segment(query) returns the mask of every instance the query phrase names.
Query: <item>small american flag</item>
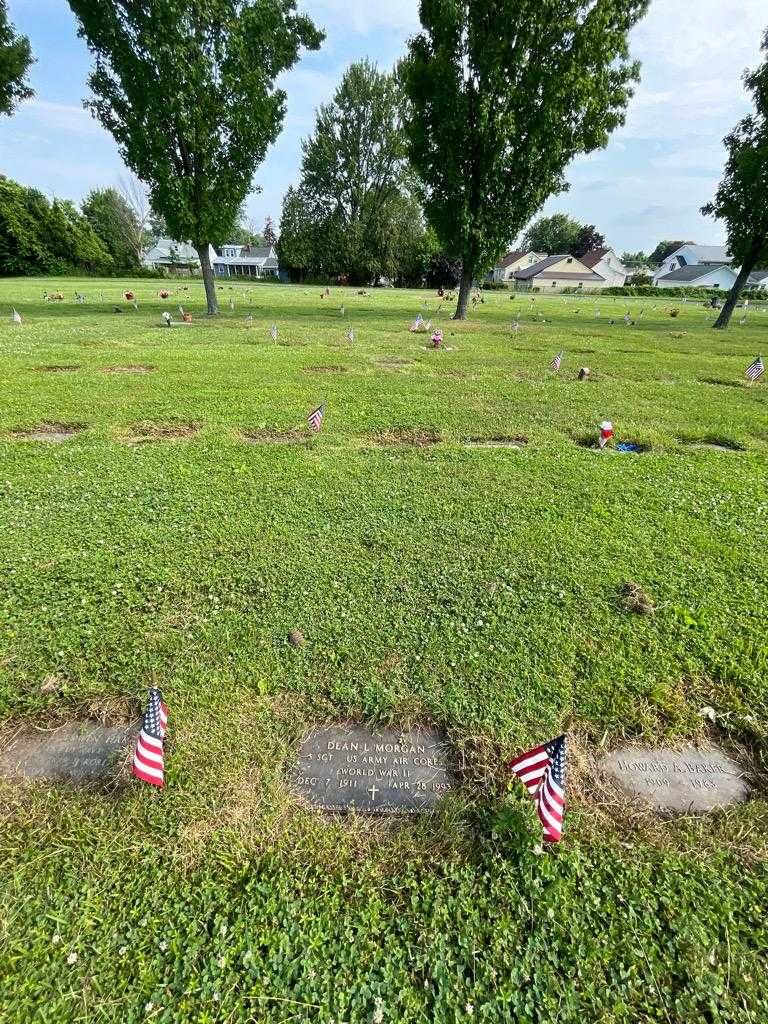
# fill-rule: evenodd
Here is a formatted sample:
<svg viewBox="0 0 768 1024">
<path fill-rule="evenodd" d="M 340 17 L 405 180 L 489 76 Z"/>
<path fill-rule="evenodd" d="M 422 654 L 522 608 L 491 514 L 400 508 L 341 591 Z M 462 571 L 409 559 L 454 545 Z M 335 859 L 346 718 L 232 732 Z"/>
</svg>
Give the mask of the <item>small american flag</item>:
<svg viewBox="0 0 768 1024">
<path fill-rule="evenodd" d="M 550 368 L 558 372 L 561 367 L 562 360 L 564 355 L 564 350 L 562 350 L 550 361 Z"/>
<path fill-rule="evenodd" d="M 12 310 L 12 322 L 18 324 L 22 324 L 22 317 L 14 307 Z"/>
<path fill-rule="evenodd" d="M 538 815 L 542 824 L 545 840 L 551 842 L 559 841 L 561 837 L 565 806 L 566 735 L 562 735 L 544 744 L 534 748 L 511 760 L 508 766 L 515 776 L 521 780 L 536 803 Z"/>
<path fill-rule="evenodd" d="M 351 326 L 346 329 L 345 335 L 347 340 L 350 344 L 354 343 L 355 337 L 354 330 Z"/>
<path fill-rule="evenodd" d="M 317 432 L 321 429 L 324 413 L 325 404 L 322 404 L 310 413 L 308 417 L 308 423 L 313 431 Z"/>
<path fill-rule="evenodd" d="M 410 327 L 410 332 L 416 332 L 422 329 L 423 322 L 423 318 L 420 312 Z"/>
<path fill-rule="evenodd" d="M 764 372 L 765 368 L 761 355 L 757 355 L 755 359 L 750 363 L 745 372 L 746 376 L 750 381 L 754 381 L 760 378 Z"/>
<path fill-rule="evenodd" d="M 270 336 L 273 342 L 277 341 L 278 334 L 278 330 L 277 325 L 273 323 L 270 329 Z"/>
<path fill-rule="evenodd" d="M 168 709 L 163 701 L 161 691 L 156 687 L 150 687 L 147 709 L 143 717 L 142 727 L 137 742 L 131 774 L 150 784 L 162 787 L 164 783 L 164 739 L 167 731 Z"/>
</svg>

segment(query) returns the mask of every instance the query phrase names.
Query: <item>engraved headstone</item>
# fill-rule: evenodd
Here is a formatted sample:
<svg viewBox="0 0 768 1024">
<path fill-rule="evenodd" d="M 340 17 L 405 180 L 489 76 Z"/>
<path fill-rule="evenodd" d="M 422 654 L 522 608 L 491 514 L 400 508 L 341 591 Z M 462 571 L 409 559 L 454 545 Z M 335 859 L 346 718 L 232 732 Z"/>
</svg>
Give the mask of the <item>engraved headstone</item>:
<svg viewBox="0 0 768 1024">
<path fill-rule="evenodd" d="M 384 814 L 414 814 L 429 810 L 455 783 L 448 763 L 449 753 L 444 737 L 430 729 L 386 730 L 374 733 L 365 727 L 344 725 L 316 728 L 306 735 L 299 746 L 297 761 L 289 775 L 293 790 L 315 807 L 329 811 L 342 812 L 352 810 L 363 813 Z"/>
<path fill-rule="evenodd" d="M 602 760 L 602 768 L 628 796 L 639 798 L 656 810 L 685 813 L 705 812 L 744 801 L 748 794 L 748 788 L 739 765 L 731 758 L 717 748 L 702 750 L 690 747 L 677 751 L 665 748 L 623 747 L 614 751 Z"/>
<path fill-rule="evenodd" d="M 41 730 L 24 727 L 9 736 L 0 747 L 0 775 L 13 777 L 61 779 L 77 783 L 83 783 L 107 776 L 134 743 L 140 727 L 138 722 L 116 726 L 105 726 L 93 723 L 70 722 L 49 730 Z"/>
</svg>

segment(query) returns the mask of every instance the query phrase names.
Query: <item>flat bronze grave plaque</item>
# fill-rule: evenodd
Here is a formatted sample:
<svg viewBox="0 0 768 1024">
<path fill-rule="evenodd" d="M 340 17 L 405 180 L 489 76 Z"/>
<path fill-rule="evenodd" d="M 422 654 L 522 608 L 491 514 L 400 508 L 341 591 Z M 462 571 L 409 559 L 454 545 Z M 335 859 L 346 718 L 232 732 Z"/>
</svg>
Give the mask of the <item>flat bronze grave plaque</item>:
<svg viewBox="0 0 768 1024">
<path fill-rule="evenodd" d="M 296 762 L 291 771 L 289 779 L 292 789 L 313 806 L 326 811 L 341 812 L 352 810 L 362 813 L 383 814 L 415 814 L 429 810 L 455 783 L 448 766 L 448 748 L 442 735 L 430 729 L 386 730 L 375 732 L 360 726 L 331 726 L 314 729 L 301 741 Z"/>
<path fill-rule="evenodd" d="M 623 747 L 616 750 L 602 760 L 602 768 L 628 796 L 639 798 L 656 810 L 681 813 L 702 813 L 745 801 L 748 794 L 748 787 L 738 764 L 718 748 L 703 750 L 690 747 L 677 751 L 666 748 Z"/>
<path fill-rule="evenodd" d="M 82 783 L 106 776 L 114 766 L 133 744 L 140 728 L 140 722 L 115 726 L 105 726 L 94 723 L 70 722 L 54 729 L 41 730 L 25 727 L 12 734 L 0 747 L 0 775 L 33 779 L 38 778 L 62 779 L 71 782 Z"/>
</svg>

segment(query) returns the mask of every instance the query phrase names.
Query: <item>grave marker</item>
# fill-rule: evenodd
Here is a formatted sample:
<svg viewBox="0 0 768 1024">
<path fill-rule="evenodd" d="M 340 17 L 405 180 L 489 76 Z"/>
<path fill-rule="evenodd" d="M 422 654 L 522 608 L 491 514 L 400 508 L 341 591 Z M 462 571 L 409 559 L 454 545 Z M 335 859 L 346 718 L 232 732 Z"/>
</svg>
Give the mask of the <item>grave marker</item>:
<svg viewBox="0 0 768 1024">
<path fill-rule="evenodd" d="M 448 748 L 442 735 L 431 729 L 387 730 L 373 732 L 362 726 L 337 725 L 313 729 L 301 742 L 289 780 L 293 790 L 317 809 L 336 812 L 354 810 L 361 813 L 384 814 L 416 814 L 430 809 L 451 789 L 455 781 L 450 771 Z"/>
<path fill-rule="evenodd" d="M 61 779 L 76 783 L 83 783 L 107 776 L 121 758 L 134 745 L 140 722 L 115 726 L 106 726 L 93 723 L 69 722 L 50 730 L 41 730 L 25 727 L 12 734 L 0 749 L 0 775 L 28 779 Z"/>
<path fill-rule="evenodd" d="M 602 760 L 601 767 L 628 796 L 647 802 L 654 810 L 684 813 L 702 813 L 745 801 L 749 790 L 740 767 L 733 759 L 717 748 L 704 750 L 688 747 L 678 751 L 664 748 L 623 747 L 614 751 Z"/>
</svg>

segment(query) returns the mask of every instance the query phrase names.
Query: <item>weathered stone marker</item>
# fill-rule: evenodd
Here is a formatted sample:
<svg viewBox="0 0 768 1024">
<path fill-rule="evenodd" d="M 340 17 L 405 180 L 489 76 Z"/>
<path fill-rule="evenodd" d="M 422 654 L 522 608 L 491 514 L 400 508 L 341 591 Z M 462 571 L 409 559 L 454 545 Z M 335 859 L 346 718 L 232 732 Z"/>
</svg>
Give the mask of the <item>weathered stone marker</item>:
<svg viewBox="0 0 768 1024">
<path fill-rule="evenodd" d="M 605 757 L 601 763 L 603 769 L 627 795 L 639 798 L 657 810 L 683 813 L 706 812 L 744 801 L 749 793 L 738 764 L 717 748 L 701 750 L 691 747 L 676 751 L 664 748 L 622 747 Z"/>
<path fill-rule="evenodd" d="M 117 726 L 104 726 L 92 723 L 71 722 L 49 731 L 40 731 L 26 727 L 11 735 L 0 749 L 0 775 L 13 777 L 62 779 L 70 782 L 83 783 L 107 776 L 119 759 L 135 741 L 140 726 L 139 722 Z"/>
<path fill-rule="evenodd" d="M 378 814 L 416 814 L 430 809 L 455 783 L 448 766 L 448 749 L 443 737 L 433 730 L 423 729 L 371 731 L 361 726 L 329 726 L 315 729 L 305 736 L 299 747 L 297 761 L 290 774 L 290 784 L 294 791 L 315 807 L 329 811 L 341 812 L 353 809 L 358 812 Z"/>
</svg>

